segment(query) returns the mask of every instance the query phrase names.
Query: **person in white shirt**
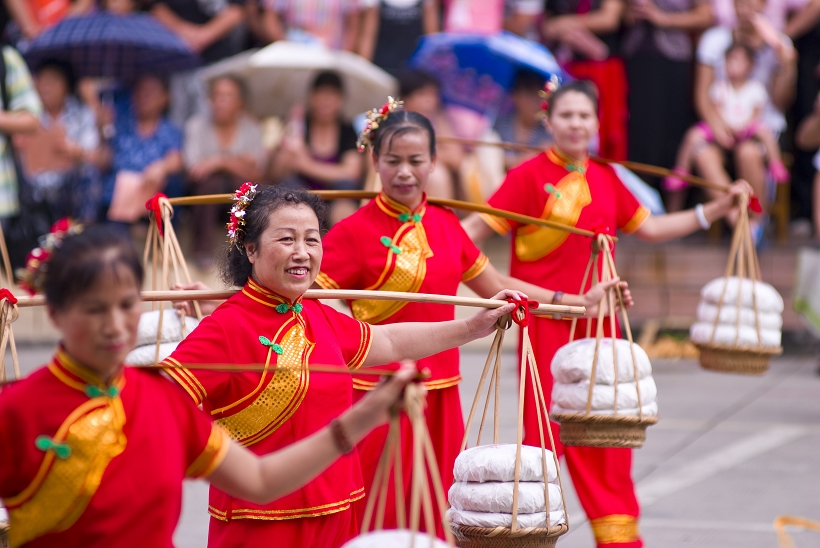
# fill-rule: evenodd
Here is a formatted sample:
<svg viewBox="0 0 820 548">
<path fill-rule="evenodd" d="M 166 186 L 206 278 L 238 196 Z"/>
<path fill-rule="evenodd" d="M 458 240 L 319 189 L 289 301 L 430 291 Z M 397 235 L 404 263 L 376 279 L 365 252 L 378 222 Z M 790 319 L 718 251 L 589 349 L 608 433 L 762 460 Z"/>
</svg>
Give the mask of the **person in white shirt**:
<svg viewBox="0 0 820 548">
<path fill-rule="evenodd" d="M 762 121 L 763 112 L 769 100 L 768 92 L 761 82 L 751 78 L 754 65 L 754 52 L 748 47 L 739 43 L 733 43 L 725 52 L 725 78 L 716 79 L 709 88 L 709 99 L 720 118 L 730 130 L 734 139 L 729 147 L 717 142 L 711 126 L 705 121 L 701 121 L 688 130 L 679 149 L 674 172 L 678 175 L 688 174 L 694 159 L 707 143 L 713 143 L 725 150 L 733 150 L 738 144 L 753 138 L 761 143 L 765 149 L 768 160 L 768 169 L 773 179 L 778 182 L 787 182 L 789 174 L 782 161 L 780 148 L 773 132 Z M 670 176 L 664 179 L 664 186 L 670 193 L 670 210 L 678 210 L 683 208 L 683 194 L 675 191 L 685 188 L 686 184 L 679 176 Z"/>
</svg>

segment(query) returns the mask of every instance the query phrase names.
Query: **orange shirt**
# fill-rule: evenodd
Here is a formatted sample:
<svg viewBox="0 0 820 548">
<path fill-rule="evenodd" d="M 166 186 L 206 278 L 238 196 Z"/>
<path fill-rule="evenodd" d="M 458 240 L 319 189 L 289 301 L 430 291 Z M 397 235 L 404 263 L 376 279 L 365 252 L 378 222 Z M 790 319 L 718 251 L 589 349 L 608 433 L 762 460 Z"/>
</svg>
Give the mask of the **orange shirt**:
<svg viewBox="0 0 820 548">
<path fill-rule="evenodd" d="M 371 326 L 341 314 L 313 299 L 291 303 L 250 280 L 245 287 L 203 320 L 163 364 L 176 367 L 194 364 L 262 364 L 294 367 L 292 371 L 256 372 L 251 371 L 233 372 L 173 368 L 169 372 L 233 439 L 260 455 L 279 450 L 320 430 L 352 405 L 352 381 L 350 375 L 308 372 L 305 367 L 309 364 L 355 369 L 362 365 L 370 349 Z M 212 517 L 222 520 L 243 519 L 282 520 L 324 515 L 349 509 L 351 502 L 362 497 L 364 489 L 356 452 L 342 457 L 306 486 L 270 504 L 259 505 L 231 497 L 211 487 L 209 511 Z"/>
<path fill-rule="evenodd" d="M 351 216 L 336 224 L 323 239 L 324 252 L 321 271 L 315 282 L 325 289 L 360 289 L 455 295 L 460 283 L 477 277 L 487 267 L 487 257 L 478 250 L 461 227 L 457 216 L 448 209 L 427 204 L 425 199 L 414 212 L 382 193 Z M 348 303 L 356 319 L 373 324 L 387 324 L 403 322 L 429 322 L 454 320 L 455 306 L 434 304 L 359 300 Z M 432 376 L 427 383 L 429 389 L 443 388 L 456 385 L 461 380 L 458 349 L 452 349 L 418 361 L 418 367 L 430 369 Z M 355 388 L 366 390 L 374 386 L 373 378 L 357 378 L 353 379 Z"/>
<path fill-rule="evenodd" d="M 10 544 L 34 547 L 59 546 L 63 548 L 153 547 L 170 548 L 181 509 L 182 481 L 187 477 L 207 476 L 220 464 L 229 445 L 226 434 L 197 409 L 183 391 L 157 373 L 128 367 L 106 388 L 95 375 L 59 350 L 51 363 L 25 379 L 4 388 L 0 396 L 0 496 L 10 512 Z"/>
</svg>

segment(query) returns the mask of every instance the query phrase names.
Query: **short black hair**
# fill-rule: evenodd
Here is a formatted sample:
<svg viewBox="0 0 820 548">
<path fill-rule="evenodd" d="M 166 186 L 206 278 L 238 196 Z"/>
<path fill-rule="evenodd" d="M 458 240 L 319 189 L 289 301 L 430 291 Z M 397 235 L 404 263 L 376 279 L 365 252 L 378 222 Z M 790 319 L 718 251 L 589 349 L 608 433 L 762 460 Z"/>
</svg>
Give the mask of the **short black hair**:
<svg viewBox="0 0 820 548">
<path fill-rule="evenodd" d="M 561 86 L 549 97 L 547 115 L 550 116 L 559 99 L 564 95 L 570 92 L 576 92 L 581 93 L 587 97 L 593 104 L 593 108 L 597 114 L 599 101 L 599 94 L 596 86 L 591 80 L 576 80 Z"/>
<path fill-rule="evenodd" d="M 512 92 L 521 91 L 539 91 L 543 89 L 546 81 L 543 76 L 535 72 L 528 70 L 520 70 L 516 76 L 512 88 Z"/>
<path fill-rule="evenodd" d="M 131 240 L 124 235 L 104 225 L 96 225 L 85 228 L 81 233 L 68 235 L 56 248 L 45 265 L 40 267 L 45 269 L 43 288 L 47 304 L 54 309 L 61 310 L 66 308 L 95 285 L 104 271 L 122 266 L 128 269 L 134 276 L 138 290 L 142 287 L 144 273 L 140 258 Z"/>
<path fill-rule="evenodd" d="M 412 95 L 422 89 L 431 86 L 440 89 L 440 82 L 434 77 L 426 72 L 415 70 L 403 71 L 399 76 L 399 97 L 403 99 Z"/>
<path fill-rule="evenodd" d="M 733 42 L 726 50 L 724 54 L 724 58 L 728 57 L 731 52 L 736 50 L 740 50 L 744 52 L 751 63 L 754 64 L 755 58 L 755 51 L 750 47 L 744 44 L 737 42 Z"/>
<path fill-rule="evenodd" d="M 389 151 L 392 144 L 393 139 L 403 134 L 413 132 L 420 132 L 428 134 L 430 155 L 435 157 L 436 151 L 436 139 L 434 129 L 429 119 L 417 112 L 400 109 L 390 114 L 387 119 L 381 122 L 373 138 L 373 154 L 378 158 L 383 148 Z"/>
<path fill-rule="evenodd" d="M 234 75 L 226 74 L 215 77 L 208 82 L 208 90 L 209 96 L 212 95 L 216 83 L 220 81 L 228 81 L 235 85 L 238 91 L 243 104 L 247 102 L 249 95 L 248 87 L 245 81 L 241 78 Z"/>
<path fill-rule="evenodd" d="M 278 186 L 260 187 L 251 204 L 245 209 L 245 226 L 237 245 L 231 245 L 221 258 L 219 266 L 221 278 L 226 285 L 240 287 L 245 285 L 251 276 L 253 267 L 248 258 L 245 248 L 247 243 L 258 243 L 259 239 L 268 226 L 271 213 L 283 207 L 291 207 L 304 204 L 311 208 L 319 220 L 320 230 L 324 233 L 325 229 L 328 206 L 323 200 L 316 195 L 300 190 L 296 190 Z"/>
<path fill-rule="evenodd" d="M 320 88 L 331 88 L 344 95 L 344 84 L 339 74 L 334 71 L 322 71 L 316 75 L 311 85 L 311 91 L 314 91 Z"/>
<path fill-rule="evenodd" d="M 58 72 L 66 81 L 69 94 L 74 94 L 76 91 L 77 79 L 72 65 L 66 61 L 54 58 L 50 58 L 43 61 L 36 66 L 35 75 L 39 75 L 42 71 L 51 70 Z"/>
</svg>

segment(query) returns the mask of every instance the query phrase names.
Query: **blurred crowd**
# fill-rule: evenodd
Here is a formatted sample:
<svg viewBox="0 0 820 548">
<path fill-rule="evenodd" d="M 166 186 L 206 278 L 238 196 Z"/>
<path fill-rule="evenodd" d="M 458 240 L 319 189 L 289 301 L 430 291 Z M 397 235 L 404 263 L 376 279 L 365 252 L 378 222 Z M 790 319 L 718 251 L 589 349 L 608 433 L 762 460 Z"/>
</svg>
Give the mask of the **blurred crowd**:
<svg viewBox="0 0 820 548">
<path fill-rule="evenodd" d="M 118 190 L 141 187 L 175 196 L 229 192 L 245 180 L 318 189 L 359 189 L 371 184 L 367 161 L 356 149 L 356 131 L 342 113 L 346 98 L 345 80 L 332 70 L 316 73 L 305 93 L 305 103 L 276 124 L 254 118 L 247 107 L 250 89 L 240 77 L 224 76 L 204 81 L 195 71 L 164 76 L 145 74 L 124 87 L 80 77 L 68 62 L 52 60 L 28 67 L 18 51 L 64 18 L 88 16 L 105 10 L 119 14 L 148 13 L 180 38 L 209 65 L 277 41 L 313 42 L 357 53 L 397 78 L 405 107 L 430 117 L 440 138 L 469 134 L 442 106 L 439 81 L 426 73 L 405 68 L 421 36 L 441 32 L 492 34 L 507 31 L 547 46 L 570 75 L 595 81 L 599 89 L 601 128 L 596 152 L 607 159 L 637 161 L 674 169 L 674 176 L 645 180 L 662 193 L 668 210 L 677 210 L 693 200 L 683 176 L 694 173 L 726 184 L 738 176 L 749 181 L 766 203 L 778 184 L 791 184 L 793 231 L 808 236 L 813 212 L 820 215 L 820 155 L 815 159 L 820 138 L 820 0 L 408 0 L 3 0 L 0 21 L 4 31 L 1 132 L 9 138 L 0 152 L 0 217 L 11 218 L 19 212 L 18 178 L 25 177 L 31 199 L 51 214 L 125 226 L 134 220 L 134 193 Z M 431 195 L 484 200 L 505 172 L 536 153 L 522 148 L 492 151 L 451 140 L 440 143 L 437 169 L 430 186 Z M 542 76 L 522 70 L 515 79 L 506 104 L 482 139 L 545 147 L 551 139 L 540 120 Z M 196 260 L 207 266 L 223 220 L 222 208 L 201 207 L 193 217 Z M 343 201 L 333 204 L 333 221 L 350 214 L 357 204 Z"/>
</svg>

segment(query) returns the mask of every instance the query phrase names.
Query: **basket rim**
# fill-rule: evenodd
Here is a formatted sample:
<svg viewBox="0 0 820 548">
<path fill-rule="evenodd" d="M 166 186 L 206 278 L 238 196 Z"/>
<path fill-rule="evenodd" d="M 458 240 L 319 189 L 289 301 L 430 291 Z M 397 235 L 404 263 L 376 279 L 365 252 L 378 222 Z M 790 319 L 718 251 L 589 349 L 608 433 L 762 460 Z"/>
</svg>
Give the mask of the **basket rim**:
<svg viewBox="0 0 820 548">
<path fill-rule="evenodd" d="M 649 426 L 658 423 L 658 416 L 645 416 L 642 418 L 635 416 L 613 415 L 604 415 L 580 413 L 554 413 L 549 416 L 557 422 L 571 422 L 582 423 L 586 422 L 605 423 L 617 425 L 643 426 L 644 425 Z"/>
<path fill-rule="evenodd" d="M 450 524 L 454 532 L 460 532 L 466 536 L 508 537 L 513 537 L 518 538 L 527 536 L 558 537 L 568 532 L 569 528 L 567 524 L 561 524 L 547 528 L 546 527 L 528 528 L 520 529 L 515 533 L 508 527 L 487 527 L 469 526 L 454 524 Z M 469 531 L 470 535 L 466 534 Z"/>
<path fill-rule="evenodd" d="M 754 346 L 739 346 L 705 343 L 693 343 L 697 348 L 702 349 L 749 354 L 766 355 L 772 356 L 783 354 L 783 346 L 774 347 Z"/>
</svg>

